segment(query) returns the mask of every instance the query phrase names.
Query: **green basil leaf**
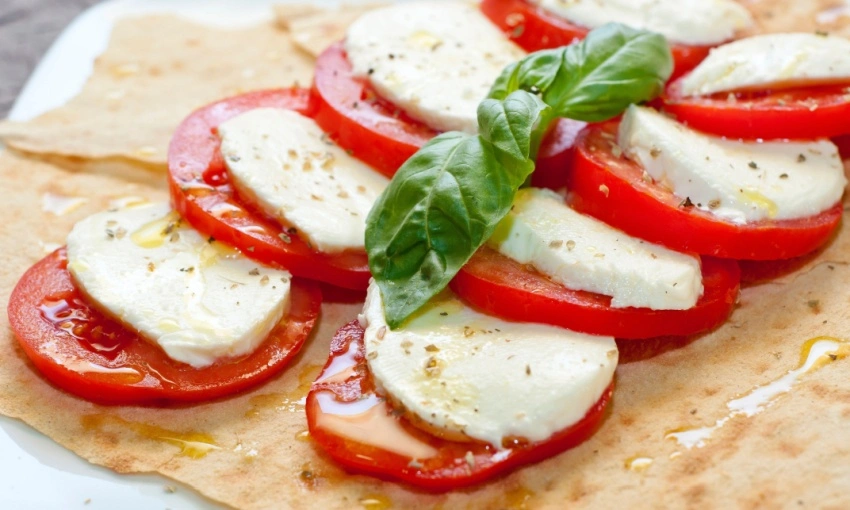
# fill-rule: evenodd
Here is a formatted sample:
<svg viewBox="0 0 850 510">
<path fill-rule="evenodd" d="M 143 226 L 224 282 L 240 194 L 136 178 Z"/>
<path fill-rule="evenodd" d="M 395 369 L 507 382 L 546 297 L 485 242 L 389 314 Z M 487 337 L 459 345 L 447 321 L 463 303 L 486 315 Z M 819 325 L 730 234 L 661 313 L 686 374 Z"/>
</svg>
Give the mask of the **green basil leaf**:
<svg viewBox="0 0 850 510">
<path fill-rule="evenodd" d="M 667 42 L 661 35 L 616 24 L 608 24 L 593 31 L 580 43 L 553 50 L 546 50 L 530 54 L 521 61 L 506 68 L 490 92 L 490 98 L 503 99 L 515 90 L 526 90 L 540 94 L 543 101 L 551 107 L 557 116 L 590 122 L 603 121 L 619 115 L 629 104 L 647 101 L 660 94 L 673 69 L 673 61 Z"/>
<path fill-rule="evenodd" d="M 381 291 L 388 325 L 395 328 L 445 287 L 457 272 L 492 233 L 497 223 L 510 209 L 517 188 L 497 160 L 493 145 L 479 136 L 452 132 L 440 135 L 429 142 L 402 166 L 373 208 L 367 220 L 366 246 L 370 267 Z"/>
<path fill-rule="evenodd" d="M 551 108 L 534 95 L 521 90 L 511 93 L 505 100 L 486 99 L 479 105 L 478 112 L 479 134 L 496 148 L 496 157 L 514 183 L 517 188 L 527 179 L 534 169 L 534 161 L 542 139 L 551 121 Z"/>
</svg>

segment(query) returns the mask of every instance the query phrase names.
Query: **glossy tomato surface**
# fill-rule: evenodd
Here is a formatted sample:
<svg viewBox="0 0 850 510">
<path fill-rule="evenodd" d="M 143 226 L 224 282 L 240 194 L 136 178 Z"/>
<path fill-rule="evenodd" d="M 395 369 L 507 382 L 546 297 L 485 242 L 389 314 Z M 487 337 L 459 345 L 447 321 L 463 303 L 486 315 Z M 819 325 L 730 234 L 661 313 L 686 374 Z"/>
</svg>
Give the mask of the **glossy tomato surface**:
<svg viewBox="0 0 850 510">
<path fill-rule="evenodd" d="M 314 119 L 333 140 L 356 157 L 388 176 L 393 176 L 400 166 L 439 132 L 410 117 L 390 102 L 380 97 L 366 80 L 353 74 L 352 68 L 346 56 L 342 43 L 337 43 L 329 48 L 318 57 L 312 91 L 315 107 Z M 535 174 L 542 186 L 562 187 L 567 166 L 572 162 L 573 142 L 585 123 L 568 119 L 560 119 L 543 142 L 537 159 Z"/>
<path fill-rule="evenodd" d="M 206 235 L 236 247 L 245 255 L 262 263 L 287 269 L 294 275 L 312 279 L 351 289 L 366 289 L 370 275 L 365 252 L 344 252 L 340 254 L 326 254 L 315 251 L 299 237 L 295 229 L 282 226 L 274 220 L 267 217 L 238 196 L 231 185 L 220 150 L 220 139 L 216 130 L 221 123 L 249 110 L 262 107 L 289 109 L 307 116 L 313 113 L 308 91 L 300 89 L 282 89 L 256 92 L 225 99 L 197 110 L 181 123 L 171 141 L 168 158 L 170 191 L 175 209 L 196 229 Z"/>
<path fill-rule="evenodd" d="M 363 330 L 355 320 L 339 330 L 332 341 L 329 360 L 307 397 L 306 410 L 310 434 L 333 459 L 351 472 L 368 474 L 384 479 L 398 481 L 432 491 L 446 491 L 483 482 L 518 467 L 545 459 L 577 445 L 589 438 L 600 425 L 613 390 L 613 382 L 581 421 L 541 442 L 526 444 L 513 444 L 501 450 L 479 442 L 453 442 L 430 435 L 410 425 L 389 407 L 382 397 L 377 394 L 364 357 Z M 431 456 L 416 458 L 396 452 L 412 444 L 413 448 L 430 450 Z"/>
<path fill-rule="evenodd" d="M 654 310 L 646 308 L 613 308 L 610 297 L 590 292 L 569 289 L 540 273 L 489 248 L 485 247 L 480 249 L 461 270 L 451 283 L 452 290 L 463 300 L 486 313 L 514 321 L 544 323 L 590 334 L 614 336 L 619 339 L 643 339 L 664 336 L 686 336 L 713 329 L 725 322 L 734 307 L 738 294 L 741 273 L 735 261 L 710 258 L 702 259 L 702 277 L 704 292 L 694 307 L 686 310 Z"/>
<path fill-rule="evenodd" d="M 315 324 L 321 304 L 321 292 L 314 283 L 296 279 L 292 281 L 290 307 L 288 314 L 253 353 L 239 358 L 222 360 L 209 367 L 200 369 L 172 360 L 159 348 L 92 306 L 76 287 L 67 268 L 67 259 L 63 247 L 38 262 L 24 274 L 11 295 L 8 307 L 10 325 L 23 350 L 42 375 L 63 390 L 97 403 L 128 405 L 151 405 L 205 401 L 230 395 L 254 386 L 279 373 L 298 352 Z"/>
<path fill-rule="evenodd" d="M 561 18 L 526 0 L 482 0 L 481 10 L 490 20 L 505 32 L 507 36 L 529 52 L 569 45 L 584 38 L 590 30 Z M 711 46 L 700 46 L 671 43 L 670 47 L 675 66 L 673 79 L 694 68 L 708 55 Z"/>
<path fill-rule="evenodd" d="M 842 207 L 840 203 L 819 214 L 810 217 L 787 220 L 766 220 L 742 224 L 737 224 L 720 219 L 708 212 L 686 204 L 681 197 L 645 178 L 642 166 L 611 151 L 617 128 L 616 123 L 607 123 L 585 131 L 579 138 L 575 162 L 568 173 L 567 184 L 570 193 L 569 200 L 572 207 L 581 212 L 588 214 L 632 235 L 683 252 L 742 260 L 774 260 L 798 257 L 814 250 L 828 242 L 839 224 L 842 214 Z"/>
<path fill-rule="evenodd" d="M 681 81 L 676 81 L 669 86 L 663 99 L 664 110 L 674 115 L 679 121 L 703 132 L 732 138 L 773 140 L 782 139 L 810 140 L 850 133 L 850 95 L 848 91 L 850 84 L 817 86 L 771 90 L 729 92 L 705 96 L 682 96 L 681 91 Z"/>
</svg>

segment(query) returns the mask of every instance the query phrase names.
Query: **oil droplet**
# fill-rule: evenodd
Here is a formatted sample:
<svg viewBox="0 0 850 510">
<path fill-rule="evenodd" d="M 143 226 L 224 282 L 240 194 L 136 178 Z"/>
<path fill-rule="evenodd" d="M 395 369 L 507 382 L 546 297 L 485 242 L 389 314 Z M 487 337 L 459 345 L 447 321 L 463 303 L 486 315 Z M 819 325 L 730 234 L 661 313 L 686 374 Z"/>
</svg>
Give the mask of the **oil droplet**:
<svg viewBox="0 0 850 510">
<path fill-rule="evenodd" d="M 387 496 L 380 494 L 368 494 L 359 499 L 359 504 L 366 510 L 384 510 L 392 508 L 392 502 Z"/>
<path fill-rule="evenodd" d="M 805 374 L 823 367 L 827 364 L 850 355 L 850 344 L 845 340 L 829 337 L 817 337 L 807 341 L 803 344 L 798 368 L 791 370 L 777 380 L 755 388 L 742 396 L 727 402 L 728 415 L 719 419 L 712 425 L 695 428 L 678 428 L 667 432 L 664 438 L 674 440 L 680 445 L 688 449 L 703 447 L 714 432 L 722 427 L 731 419 L 738 416 L 751 417 L 773 404 L 778 397 L 790 391 Z"/>
<path fill-rule="evenodd" d="M 641 473 L 646 471 L 650 467 L 654 461 L 654 459 L 650 457 L 640 455 L 636 455 L 624 461 L 624 467 L 628 470 Z"/>
<path fill-rule="evenodd" d="M 320 407 L 315 422 L 316 427 L 338 436 L 344 437 L 356 442 L 374 446 L 414 459 L 428 459 L 438 454 L 436 449 L 407 432 L 395 417 L 391 415 L 388 404 L 373 393 L 366 398 L 349 402 L 338 401 L 334 393 L 327 391 L 319 391 L 314 394 Z"/>
<path fill-rule="evenodd" d="M 149 146 L 144 146 L 139 148 L 135 151 L 134 155 L 140 159 L 151 158 L 157 155 L 158 151 L 155 147 Z"/>
<path fill-rule="evenodd" d="M 165 241 L 179 225 L 181 218 L 176 212 L 172 211 L 163 217 L 152 221 L 142 226 L 131 234 L 131 239 L 134 243 L 143 248 L 155 248 L 163 245 Z"/>
<path fill-rule="evenodd" d="M 51 213 L 57 216 L 61 216 L 79 207 L 89 201 L 85 198 L 61 195 L 47 192 L 42 195 L 41 200 L 42 210 L 45 212 Z"/>
<path fill-rule="evenodd" d="M 250 398 L 249 403 L 251 407 L 244 415 L 249 418 L 255 418 L 261 415 L 264 410 L 270 409 L 279 412 L 283 411 L 295 413 L 301 413 L 306 402 L 306 397 L 313 381 L 317 377 L 323 366 L 316 364 L 310 364 L 302 367 L 298 375 L 298 385 L 288 392 L 256 395 Z"/>
<path fill-rule="evenodd" d="M 526 510 L 530 508 L 530 500 L 536 494 L 525 486 L 518 486 L 504 493 L 504 498 L 500 505 L 503 508 L 510 510 Z"/>
<path fill-rule="evenodd" d="M 119 78 L 131 76 L 136 74 L 142 69 L 138 63 L 125 63 L 112 66 L 111 71 L 114 76 Z"/>
<path fill-rule="evenodd" d="M 108 210 L 115 210 L 135 207 L 149 203 L 149 201 L 143 197 L 133 196 L 127 196 L 110 200 Z"/>
<path fill-rule="evenodd" d="M 212 451 L 220 449 L 213 437 L 207 434 L 195 432 L 179 432 L 148 424 L 134 422 L 115 416 L 103 414 L 95 414 L 91 415 L 85 415 L 80 419 L 85 430 L 101 430 L 109 423 L 128 429 L 144 438 L 168 443 L 177 446 L 180 450 L 179 455 L 186 456 L 196 460 L 202 458 Z"/>
<path fill-rule="evenodd" d="M 309 430 L 304 429 L 306 430 L 302 430 L 295 434 L 295 439 L 299 441 L 305 442 L 309 442 L 312 438 L 309 431 Z"/>
<path fill-rule="evenodd" d="M 742 198 L 748 202 L 757 209 L 764 210 L 766 211 L 769 218 L 775 218 L 778 212 L 778 208 L 775 202 L 764 195 L 752 189 L 745 189 L 741 191 Z"/>
</svg>

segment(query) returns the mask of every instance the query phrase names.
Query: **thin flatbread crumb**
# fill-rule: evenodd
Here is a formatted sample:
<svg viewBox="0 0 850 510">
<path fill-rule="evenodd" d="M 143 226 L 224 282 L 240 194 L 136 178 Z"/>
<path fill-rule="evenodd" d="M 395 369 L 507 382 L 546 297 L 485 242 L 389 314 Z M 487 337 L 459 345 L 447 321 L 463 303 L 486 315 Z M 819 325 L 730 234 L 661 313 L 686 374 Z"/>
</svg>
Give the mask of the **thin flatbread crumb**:
<svg viewBox="0 0 850 510">
<path fill-rule="evenodd" d="M 100 159 L 117 158 L 153 165 L 161 170 L 165 169 L 167 147 L 174 129 L 193 110 L 212 101 L 252 90 L 296 85 L 309 86 L 312 79 L 312 60 L 294 48 L 288 34 L 271 22 L 246 29 L 228 30 L 203 26 L 172 16 L 148 16 L 118 20 L 108 48 L 96 61 L 93 73 L 80 93 L 66 104 L 27 122 L 0 122 L 0 136 L 7 145 L 23 152 L 81 159 Z"/>
</svg>

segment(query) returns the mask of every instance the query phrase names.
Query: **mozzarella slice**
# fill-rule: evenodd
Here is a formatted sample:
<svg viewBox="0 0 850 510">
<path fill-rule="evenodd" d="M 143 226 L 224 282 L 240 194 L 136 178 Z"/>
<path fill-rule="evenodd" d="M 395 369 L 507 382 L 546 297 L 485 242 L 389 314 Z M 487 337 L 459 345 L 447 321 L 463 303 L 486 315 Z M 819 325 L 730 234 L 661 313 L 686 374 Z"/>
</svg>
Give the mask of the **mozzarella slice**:
<svg viewBox="0 0 850 510">
<path fill-rule="evenodd" d="M 447 291 L 435 298 L 401 328 L 394 331 L 387 328 L 379 288 L 372 281 L 360 320 L 365 329 L 364 337 L 367 363 L 379 390 L 429 425 L 502 447 L 503 441 L 512 438 L 540 441 L 578 422 L 599 399 L 612 380 L 619 356 L 613 337 L 596 337 L 546 325 L 508 322 L 481 314 L 469 308 Z"/>
<path fill-rule="evenodd" d="M 299 236 L 320 252 L 336 253 L 348 250 L 364 250 L 366 218 L 374 202 L 390 181 L 330 142 L 314 121 L 290 110 L 259 107 L 220 124 L 221 149 L 231 180 L 240 194 L 285 225 L 296 227 Z"/>
<path fill-rule="evenodd" d="M 574 290 L 581 290 L 611 296 L 611 306 L 616 308 L 631 307 L 683 310 L 693 307 L 703 292 L 699 259 L 630 236 L 600 221 L 576 212 L 567 206 L 561 196 L 549 190 L 529 188 L 518 191 L 511 211 L 497 227 L 488 244 L 502 254 L 523 264 L 529 264 L 554 281 Z"/>
<path fill-rule="evenodd" d="M 748 9 L 731 0 L 537 0 L 531 0 L 546 10 L 569 21 L 588 28 L 596 28 L 610 22 L 615 22 L 660 33 L 673 42 L 695 45 L 706 45 L 717 44 L 733 38 L 736 32 L 751 25 L 752 19 Z"/>
<path fill-rule="evenodd" d="M 96 214 L 77 223 L 67 238 L 68 268 L 80 289 L 102 309 L 140 333 L 148 340 L 160 346 L 173 359 L 200 368 L 211 365 L 219 358 L 248 355 L 264 340 L 281 319 L 288 308 L 290 291 L 290 275 L 287 271 L 265 268 L 217 242 L 212 242 L 184 224 L 167 204 L 146 204 Z"/>
<path fill-rule="evenodd" d="M 842 196 L 846 180 L 836 146 L 827 140 L 812 142 L 742 142 L 709 136 L 690 129 L 649 108 L 630 106 L 620 125 L 618 143 L 628 157 L 640 163 L 649 176 L 666 187 L 683 200 L 687 199 L 696 207 L 727 221 L 740 224 L 769 219 L 781 220 L 808 217 L 823 212 L 836 204 Z"/>
<path fill-rule="evenodd" d="M 367 78 L 378 93 L 414 118 L 439 131 L 477 132 L 477 108 L 502 70 L 509 64 L 525 56 L 525 52 L 511 42 L 472 5 L 456 2 L 430 1 L 396 5 L 372 11 L 362 16 L 349 27 L 344 45 L 355 74 Z"/>
<path fill-rule="evenodd" d="M 840 37 L 801 33 L 759 35 L 739 40 L 713 49 L 707 58 L 681 81 L 681 93 L 686 96 L 693 95 L 704 95 L 722 92 L 771 86 L 793 86 L 807 84 L 838 82 L 850 82 L 850 40 Z"/>
</svg>

